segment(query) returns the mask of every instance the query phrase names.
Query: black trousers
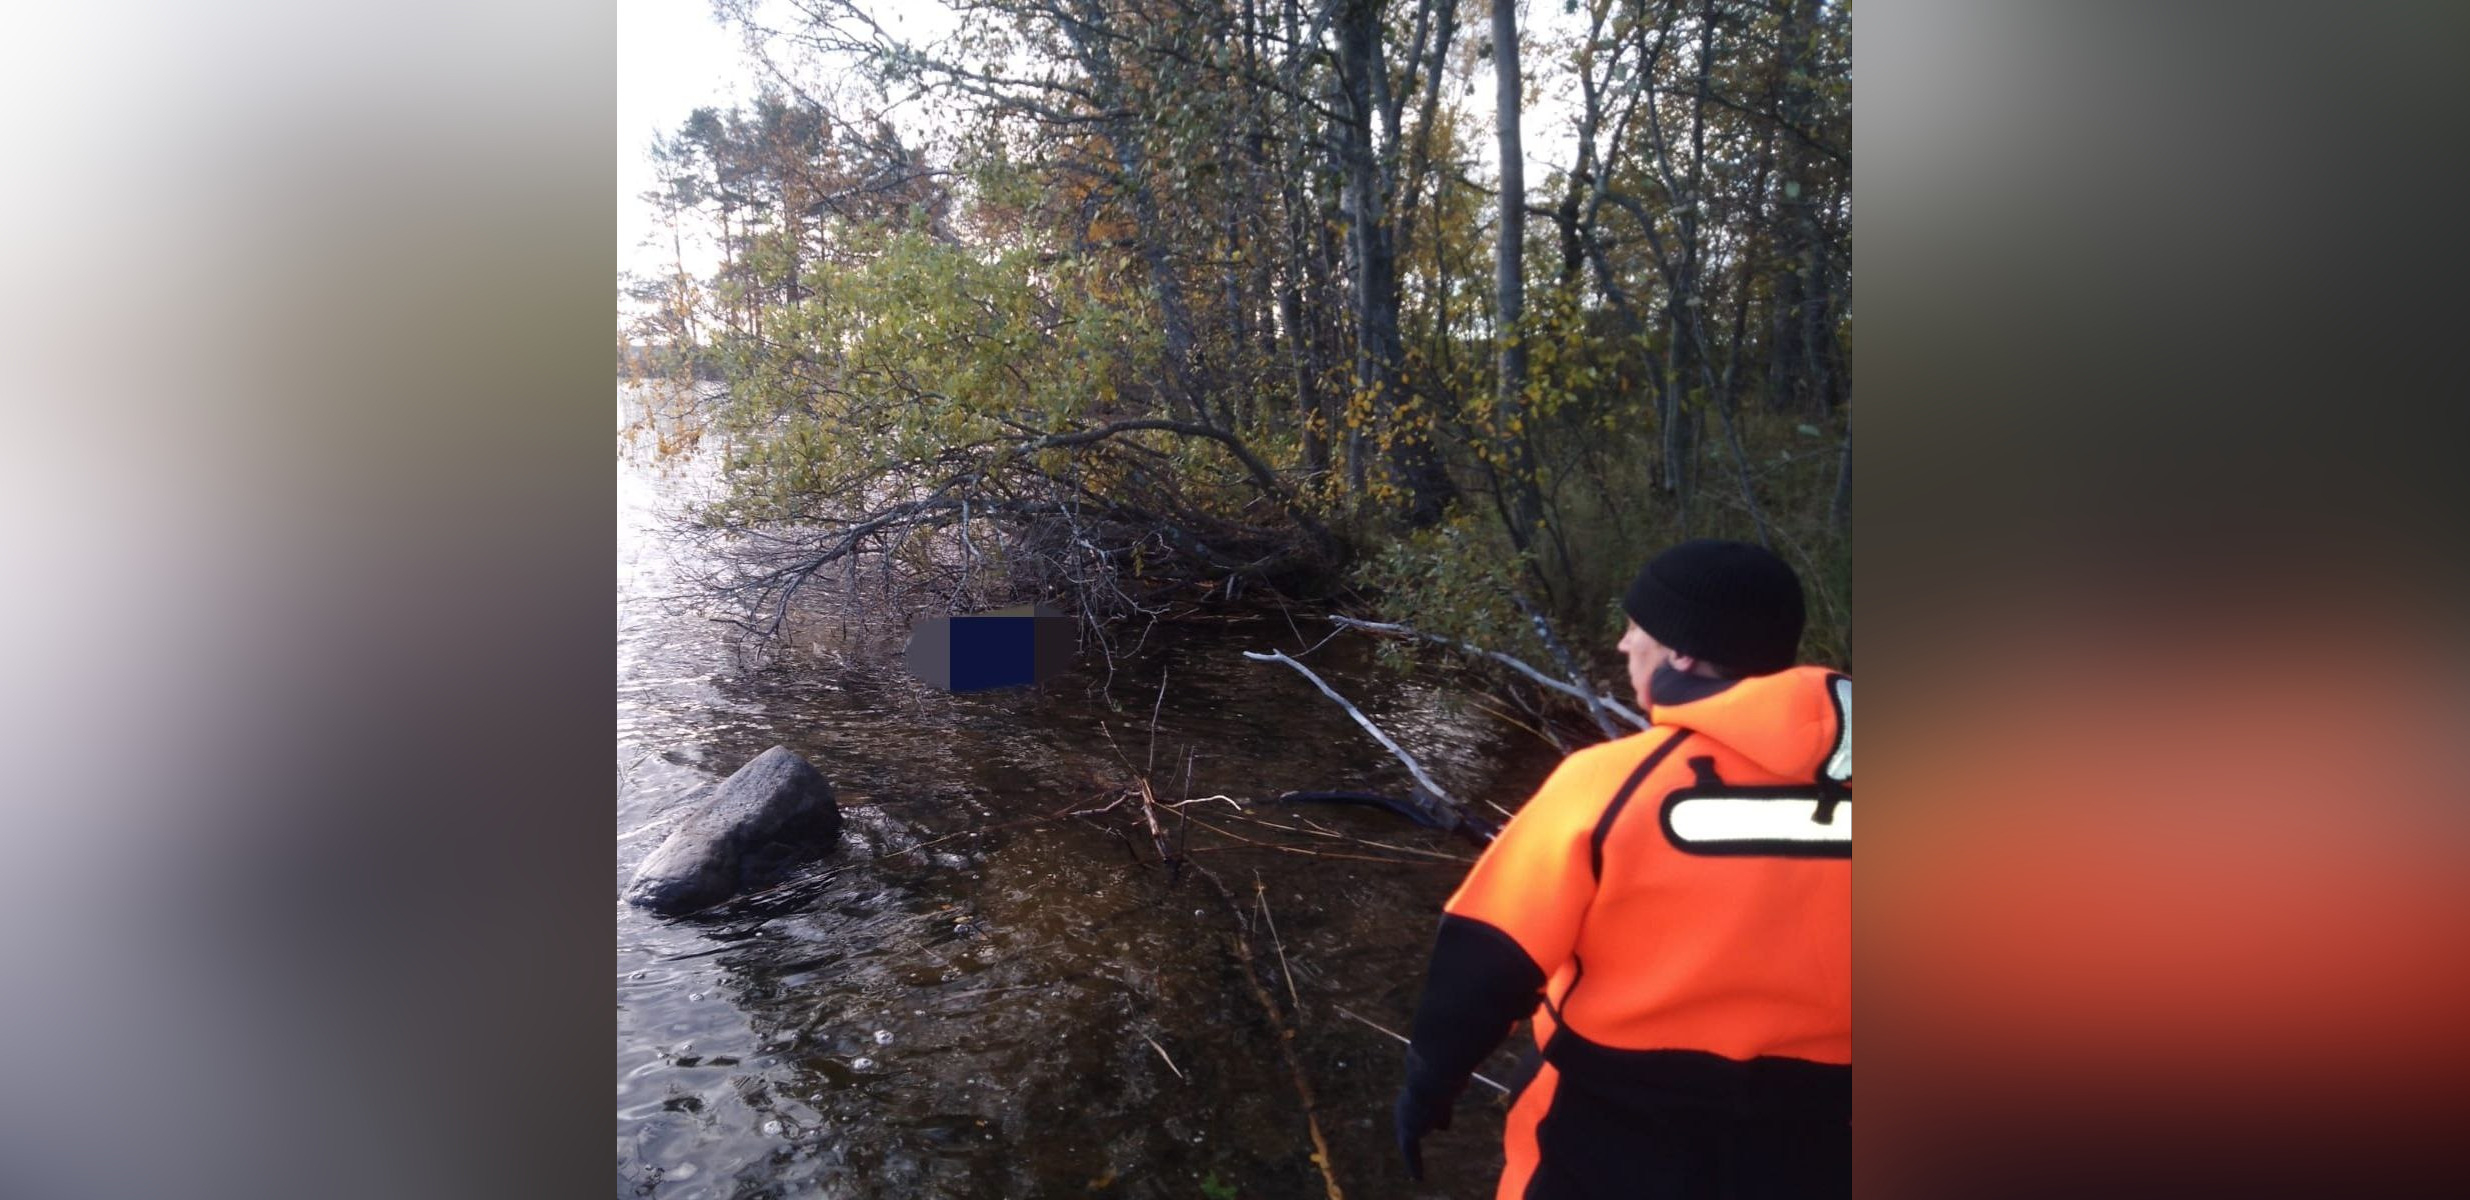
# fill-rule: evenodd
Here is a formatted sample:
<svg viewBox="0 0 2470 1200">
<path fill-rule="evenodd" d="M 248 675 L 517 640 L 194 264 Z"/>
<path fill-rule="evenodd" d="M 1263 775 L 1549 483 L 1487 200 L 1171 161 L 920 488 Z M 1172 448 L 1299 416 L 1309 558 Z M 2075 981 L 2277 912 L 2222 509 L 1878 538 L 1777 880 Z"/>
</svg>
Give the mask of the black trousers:
<svg viewBox="0 0 2470 1200">
<path fill-rule="evenodd" d="M 1530 1200 L 1802 1200 L 1850 1197 L 1850 1126 L 1848 1120 L 1745 1116 L 1705 1109 L 1626 1107 L 1562 1086 L 1537 1127 L 1537 1166 L 1524 1195 Z"/>
</svg>

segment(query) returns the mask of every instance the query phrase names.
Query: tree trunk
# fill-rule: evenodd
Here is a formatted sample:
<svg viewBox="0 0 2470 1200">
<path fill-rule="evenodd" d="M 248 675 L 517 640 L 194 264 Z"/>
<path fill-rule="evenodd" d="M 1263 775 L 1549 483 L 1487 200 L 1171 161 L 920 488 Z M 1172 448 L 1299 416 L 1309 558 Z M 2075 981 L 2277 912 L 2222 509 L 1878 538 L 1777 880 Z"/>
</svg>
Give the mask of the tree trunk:
<svg viewBox="0 0 2470 1200">
<path fill-rule="evenodd" d="M 1376 417 L 1391 422 L 1404 398 L 1397 380 L 1402 351 L 1398 320 L 1399 297 L 1395 253 L 1386 209 L 1385 184 L 1374 139 L 1375 89 L 1386 68 L 1381 51 L 1380 4 L 1375 0 L 1347 0 L 1338 23 L 1341 136 L 1349 240 L 1355 269 L 1354 313 L 1357 329 L 1356 382 L 1369 395 Z M 1428 439 L 1416 428 L 1392 427 L 1388 466 L 1393 479 L 1407 492 L 1406 522 L 1419 529 L 1439 522 L 1451 488 Z M 1350 448 L 1364 450 L 1361 430 L 1350 432 Z M 1360 476 L 1363 454 L 1354 453 L 1350 470 Z"/>
<path fill-rule="evenodd" d="M 1498 340 L 1498 381 L 1497 418 L 1508 454 L 1505 479 L 1510 540 L 1522 556 L 1529 554 L 1541 520 L 1537 473 L 1525 426 L 1524 404 L 1528 359 L 1523 329 L 1523 252 L 1525 195 L 1521 125 L 1522 96 L 1515 0 L 1494 0 L 1492 9 L 1500 183 L 1496 277 L 1496 336 Z"/>
<path fill-rule="evenodd" d="M 1084 4 L 1075 19 L 1062 22 L 1095 94 L 1113 114 L 1101 124 L 1121 175 L 1121 184 L 1133 210 L 1140 253 L 1150 275 L 1160 313 L 1172 404 L 1192 421 L 1215 422 L 1203 404 L 1192 369 L 1195 338 L 1180 279 L 1174 271 L 1156 197 L 1148 178 L 1147 150 L 1142 127 L 1131 115 L 1107 33 L 1103 32 L 1106 13 Z"/>
</svg>

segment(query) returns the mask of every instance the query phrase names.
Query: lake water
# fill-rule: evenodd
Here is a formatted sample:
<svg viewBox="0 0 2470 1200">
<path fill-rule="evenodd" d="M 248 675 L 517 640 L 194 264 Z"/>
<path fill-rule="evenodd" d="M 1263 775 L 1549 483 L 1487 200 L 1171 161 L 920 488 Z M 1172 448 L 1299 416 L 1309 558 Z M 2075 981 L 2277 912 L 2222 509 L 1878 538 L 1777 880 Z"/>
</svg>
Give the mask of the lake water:
<svg viewBox="0 0 2470 1200">
<path fill-rule="evenodd" d="M 1039 687 L 953 697 L 905 675 L 896 638 L 798 646 L 760 668 L 741 665 L 706 612 L 675 600 L 692 565 L 661 534 L 674 508 L 711 487 L 709 464 L 660 464 L 623 452 L 619 480 L 617 804 L 612 896 L 616 938 L 616 1192 L 627 1197 L 1276 1197 L 1325 1195 L 1300 1092 L 1276 1029 L 1285 1027 L 1330 1151 L 1330 1170 L 1347 1196 L 1489 1197 L 1500 1162 L 1501 1105 L 1479 1084 L 1462 1100 L 1453 1129 L 1426 1140 L 1427 1184 L 1406 1182 L 1388 1132 L 1402 1048 L 1338 1009 L 1406 1030 L 1441 904 L 1472 859 L 1473 847 L 1381 811 L 1342 806 L 1252 807 L 1285 790 L 1361 789 L 1405 796 L 1408 773 L 1297 673 L 1241 651 L 1301 651 L 1330 632 L 1310 618 L 1160 626 L 1108 676 L 1097 655 Z M 616 898 L 695 791 L 777 743 L 799 752 L 833 781 L 848 821 L 840 846 L 769 895 L 682 921 L 655 917 Z M 1304 659 L 1459 793 L 1514 805 L 1555 761 L 1533 736 L 1462 706 L 1445 669 L 1390 673 L 1349 633 Z M 1054 816 L 1114 801 L 1146 771 L 1161 800 L 1215 796 L 1166 817 L 1195 870 L 1164 869 L 1133 804 L 1093 815 Z M 1484 1071 L 1506 1073 L 1523 1029 Z"/>
</svg>

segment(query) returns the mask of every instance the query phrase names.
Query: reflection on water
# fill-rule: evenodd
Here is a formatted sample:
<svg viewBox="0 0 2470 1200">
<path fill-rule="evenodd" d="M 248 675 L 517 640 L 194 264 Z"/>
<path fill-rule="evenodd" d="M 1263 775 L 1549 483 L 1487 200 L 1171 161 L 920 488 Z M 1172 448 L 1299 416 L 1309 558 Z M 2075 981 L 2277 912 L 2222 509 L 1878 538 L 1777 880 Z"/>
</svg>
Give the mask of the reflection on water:
<svg viewBox="0 0 2470 1200">
<path fill-rule="evenodd" d="M 898 669 L 897 646 L 739 669 L 718 627 L 660 600 L 679 585 L 658 531 L 666 507 L 709 486 L 709 472 L 629 463 L 620 473 L 617 859 L 611 893 L 617 930 L 617 1188 L 626 1196 L 1261 1196 L 1323 1195 L 1303 1107 L 1234 948 L 1238 930 L 1281 972 L 1260 909 L 1275 920 L 1284 973 L 1261 980 L 1294 1032 L 1339 1183 L 1352 1195 L 1488 1196 L 1498 1167 L 1500 1108 L 1476 1091 L 1452 1131 L 1427 1140 L 1428 1184 L 1411 1186 L 1393 1163 L 1388 1106 L 1398 1081 L 1399 1047 L 1332 1007 L 1405 1028 L 1440 905 L 1464 863 L 1370 849 L 1249 824 L 1227 803 L 1199 803 L 1192 828 L 1172 830 L 1242 908 L 1240 915 L 1206 879 L 1171 879 L 1126 810 L 1068 819 L 1051 815 L 1111 801 L 1153 754 L 1161 797 L 1227 795 L 1245 801 L 1290 789 L 1369 788 L 1404 795 L 1407 773 L 1292 670 L 1243 660 L 1242 651 L 1306 645 L 1285 622 L 1160 628 L 1137 660 L 1117 659 L 1111 706 L 1103 668 L 1068 673 L 1033 690 L 943 695 Z M 775 743 L 803 754 L 840 792 L 849 825 L 838 850 L 772 892 L 710 916 L 669 922 L 616 902 L 695 790 Z M 1333 641 L 1306 660 L 1460 793 L 1509 802 L 1550 768 L 1550 752 L 1487 717 L 1455 710 L 1444 685 L 1381 674 L 1353 639 Z M 1465 846 L 1373 810 L 1316 807 L 1300 815 L 1341 834 L 1467 858 Z M 1207 827 L 1259 841 L 1398 860 L 1324 858 L 1246 845 Z M 1161 672 L 1169 679 L 1153 749 L 1147 732 Z"/>
</svg>

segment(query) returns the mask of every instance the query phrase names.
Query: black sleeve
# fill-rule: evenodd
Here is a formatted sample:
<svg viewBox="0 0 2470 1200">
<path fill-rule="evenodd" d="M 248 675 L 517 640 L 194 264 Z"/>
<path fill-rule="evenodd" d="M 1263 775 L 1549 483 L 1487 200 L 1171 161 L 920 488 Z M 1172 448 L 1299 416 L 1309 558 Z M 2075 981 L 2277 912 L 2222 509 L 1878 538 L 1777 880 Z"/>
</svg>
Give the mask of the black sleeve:
<svg viewBox="0 0 2470 1200">
<path fill-rule="evenodd" d="M 1416 1012 L 1408 1055 L 1408 1088 L 1454 1098 L 1476 1066 L 1501 1044 L 1514 1024 L 1531 1013 L 1541 998 L 1546 975 L 1509 934 L 1486 922 L 1454 914 L 1443 916 L 1426 984 Z"/>
</svg>

